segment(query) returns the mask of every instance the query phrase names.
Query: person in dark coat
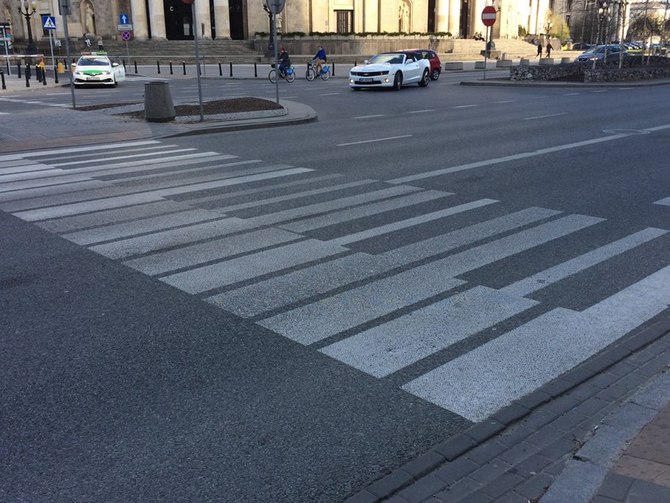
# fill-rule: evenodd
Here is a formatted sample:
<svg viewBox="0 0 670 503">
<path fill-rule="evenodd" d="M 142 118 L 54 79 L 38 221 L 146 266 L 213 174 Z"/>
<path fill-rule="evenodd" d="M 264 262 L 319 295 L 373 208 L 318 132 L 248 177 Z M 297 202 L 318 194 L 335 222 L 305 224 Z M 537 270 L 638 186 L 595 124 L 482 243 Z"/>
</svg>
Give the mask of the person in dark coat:
<svg viewBox="0 0 670 503">
<path fill-rule="evenodd" d="M 546 57 L 549 58 L 551 57 L 551 51 L 553 48 L 550 41 L 547 42 L 546 51 Z"/>
<path fill-rule="evenodd" d="M 537 46 L 537 57 L 541 57 L 542 55 L 543 47 L 541 39 L 538 39 Z"/>
</svg>

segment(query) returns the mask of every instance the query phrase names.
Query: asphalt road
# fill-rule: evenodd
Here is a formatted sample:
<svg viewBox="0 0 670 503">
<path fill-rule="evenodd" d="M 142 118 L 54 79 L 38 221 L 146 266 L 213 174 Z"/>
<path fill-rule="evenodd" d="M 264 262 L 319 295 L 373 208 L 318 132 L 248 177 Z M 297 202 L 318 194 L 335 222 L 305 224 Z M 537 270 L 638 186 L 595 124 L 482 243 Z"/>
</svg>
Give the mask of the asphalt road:
<svg viewBox="0 0 670 503">
<path fill-rule="evenodd" d="M 397 92 L 350 92 L 343 81 L 282 83 L 281 97 L 307 103 L 318 112 L 320 121 L 299 126 L 169 139 L 92 152 L 87 149 L 0 157 L 0 226 L 12 245 L 0 248 L 2 269 L 0 325 L 5 327 L 0 402 L 4 411 L 0 436 L 5 483 L 0 484 L 0 499 L 34 501 L 340 501 L 378 478 L 668 312 L 670 301 L 670 175 L 667 169 L 670 133 L 666 87 L 582 89 L 461 86 L 459 75 L 445 75 L 426 89 L 414 87 Z M 274 87 L 264 81 L 206 81 L 205 97 L 274 96 Z M 78 90 L 78 104 L 103 100 L 131 101 L 141 95 L 142 83 L 130 81 L 116 90 Z M 172 86 L 176 102 L 198 96 L 194 81 L 180 81 Z M 67 92 L 41 97 L 56 106 L 67 104 Z M 12 101 L 4 111 L 39 105 Z"/>
</svg>

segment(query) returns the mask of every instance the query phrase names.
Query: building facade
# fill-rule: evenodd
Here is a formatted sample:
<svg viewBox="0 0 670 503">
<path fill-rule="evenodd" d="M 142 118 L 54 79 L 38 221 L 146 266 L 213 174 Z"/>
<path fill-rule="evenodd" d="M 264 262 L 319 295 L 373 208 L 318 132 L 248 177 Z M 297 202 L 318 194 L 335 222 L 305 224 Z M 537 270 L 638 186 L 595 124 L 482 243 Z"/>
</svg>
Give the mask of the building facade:
<svg viewBox="0 0 670 503">
<path fill-rule="evenodd" d="M 494 5 L 498 11 L 498 18 L 493 28 L 493 38 L 515 38 L 521 32 L 537 34 L 545 32 L 554 0 L 287 0 L 284 10 L 278 17 L 278 27 L 281 32 L 326 33 L 413 33 L 440 32 L 468 38 L 477 33 L 485 33 L 486 29 L 481 20 L 481 11 L 487 5 Z M 179 0 L 71 0 L 72 10 L 68 20 L 68 30 L 71 37 L 81 37 L 86 34 L 99 35 L 106 39 L 118 39 L 121 16 L 125 14 L 132 25 L 134 39 L 180 40 L 193 38 L 193 30 L 197 28 L 201 37 L 208 39 L 251 39 L 257 33 L 270 31 L 269 19 L 264 0 L 194 0 L 198 25 L 194 26 L 190 6 Z M 3 8 L 0 12 L 0 20 L 11 23 L 16 39 L 25 39 L 27 31 L 25 16 L 18 13 L 18 8 L 29 9 L 34 6 L 37 13 L 30 18 L 33 36 L 37 40 L 49 35 L 42 29 L 41 15 L 57 15 L 55 38 L 63 38 L 62 19 L 59 15 L 58 0 L 1 0 Z"/>
</svg>

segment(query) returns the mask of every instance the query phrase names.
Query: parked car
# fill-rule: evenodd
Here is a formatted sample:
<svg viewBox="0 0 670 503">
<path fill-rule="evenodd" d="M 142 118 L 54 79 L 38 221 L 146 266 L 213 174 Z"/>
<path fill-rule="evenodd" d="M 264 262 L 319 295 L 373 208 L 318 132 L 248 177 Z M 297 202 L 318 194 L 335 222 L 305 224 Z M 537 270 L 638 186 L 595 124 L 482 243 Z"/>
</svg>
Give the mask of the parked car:
<svg viewBox="0 0 670 503">
<path fill-rule="evenodd" d="M 612 61 L 618 61 L 620 55 L 627 56 L 627 50 L 624 46 L 617 44 L 611 44 L 607 45 L 599 45 L 583 53 L 576 58 L 574 62 L 587 62 L 611 60 Z"/>
<path fill-rule="evenodd" d="M 442 67 L 441 62 L 438 55 L 434 50 L 426 49 L 408 49 L 407 51 L 415 52 L 415 53 L 419 54 L 422 59 L 427 59 L 430 63 L 430 78 L 435 81 L 439 79 L 441 72 Z"/>
<path fill-rule="evenodd" d="M 74 83 L 75 87 L 79 87 L 83 85 L 110 85 L 116 87 L 120 81 L 125 80 L 125 70 L 120 60 L 108 57 L 106 53 L 102 52 L 93 52 L 91 53 L 84 53 L 77 62 L 74 71 Z"/>
<path fill-rule="evenodd" d="M 422 87 L 426 87 L 430 81 L 430 60 L 420 58 L 417 53 L 410 51 L 399 51 L 379 54 L 374 56 L 363 65 L 356 66 L 349 71 L 349 86 L 354 90 L 359 91 L 365 88 L 392 88 L 399 91 L 403 85 L 416 84 Z"/>
</svg>

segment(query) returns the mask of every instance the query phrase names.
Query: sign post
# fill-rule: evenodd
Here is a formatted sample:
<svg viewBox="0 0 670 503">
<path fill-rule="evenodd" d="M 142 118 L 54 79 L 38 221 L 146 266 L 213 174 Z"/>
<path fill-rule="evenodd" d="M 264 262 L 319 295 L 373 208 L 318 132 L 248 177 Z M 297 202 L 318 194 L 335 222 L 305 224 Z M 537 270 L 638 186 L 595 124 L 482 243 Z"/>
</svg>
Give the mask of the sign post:
<svg viewBox="0 0 670 503">
<path fill-rule="evenodd" d="M 279 104 L 279 76 L 280 78 L 278 59 L 278 51 L 276 23 L 276 16 L 284 9 L 285 0 L 265 0 L 268 9 L 272 16 L 272 38 L 274 41 L 274 60 L 276 76 L 275 88 L 276 92 L 276 103 Z"/>
<path fill-rule="evenodd" d="M 497 16 L 497 12 L 494 6 L 485 6 L 482 12 L 481 17 L 483 23 L 486 27 L 485 48 L 484 54 L 485 58 L 484 65 L 484 81 L 486 78 L 486 72 L 487 62 L 488 56 L 492 47 L 492 27 L 496 20 Z"/>
<path fill-rule="evenodd" d="M 66 50 L 66 64 L 70 80 L 70 86 L 72 102 L 72 108 L 76 109 L 76 104 L 74 88 L 74 78 L 72 68 L 70 62 L 70 54 L 69 37 L 67 16 L 71 14 L 71 4 L 70 0 L 59 0 L 59 11 L 62 17 Z"/>
<path fill-rule="evenodd" d="M 192 30 L 194 38 L 195 48 L 196 70 L 198 89 L 200 121 L 201 123 L 204 119 L 202 96 L 202 92 L 200 72 L 200 62 L 198 42 L 198 26 L 196 14 L 196 10 L 194 0 L 180 0 L 187 5 L 191 5 L 192 17 Z"/>
<path fill-rule="evenodd" d="M 53 32 L 56 28 L 55 17 L 44 15 L 46 16 L 42 16 L 43 25 L 44 29 L 49 31 L 50 50 L 51 52 L 52 66 L 54 69 L 54 73 L 56 67 L 53 48 Z"/>
<path fill-rule="evenodd" d="M 126 54 L 128 62 L 130 65 L 129 49 L 128 42 L 132 37 L 133 26 L 127 13 L 119 13 L 119 22 L 117 28 L 118 31 L 121 32 L 121 39 L 125 42 L 126 50 Z"/>
</svg>

